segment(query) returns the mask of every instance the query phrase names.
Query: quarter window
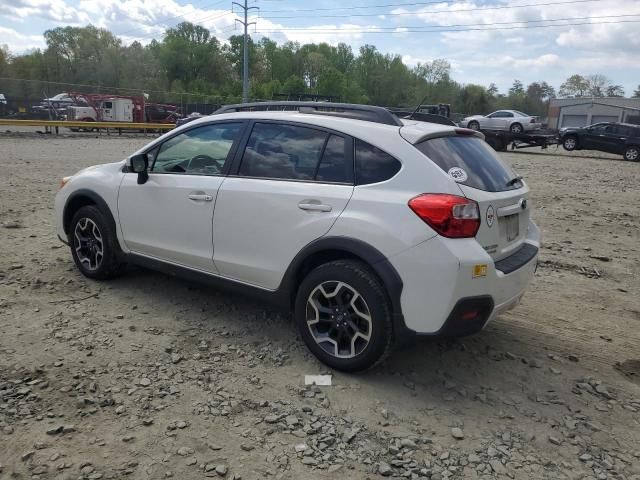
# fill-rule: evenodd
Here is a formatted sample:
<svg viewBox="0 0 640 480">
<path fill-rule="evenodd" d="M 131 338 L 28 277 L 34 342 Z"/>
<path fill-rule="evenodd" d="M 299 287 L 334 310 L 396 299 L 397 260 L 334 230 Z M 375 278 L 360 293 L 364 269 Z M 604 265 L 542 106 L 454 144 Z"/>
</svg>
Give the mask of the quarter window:
<svg viewBox="0 0 640 480">
<path fill-rule="evenodd" d="M 375 183 L 387 180 L 393 177 L 401 169 L 401 163 L 390 155 L 374 146 L 360 140 L 356 140 L 356 146 L 355 150 L 356 158 L 356 185 L 362 185 Z"/>
<path fill-rule="evenodd" d="M 219 124 L 207 125 L 191 129 L 168 140 L 161 145 L 151 171 L 155 173 L 178 173 L 196 175 L 217 175 L 221 173 L 233 144 L 239 136 L 242 130 L 242 123 Z"/>
<path fill-rule="evenodd" d="M 240 166 L 239 174 L 245 176 L 278 179 L 352 183 L 352 167 L 347 160 L 345 153 L 345 138 L 310 128 L 293 125 L 261 123 L 256 123 L 249 138 Z"/>
</svg>

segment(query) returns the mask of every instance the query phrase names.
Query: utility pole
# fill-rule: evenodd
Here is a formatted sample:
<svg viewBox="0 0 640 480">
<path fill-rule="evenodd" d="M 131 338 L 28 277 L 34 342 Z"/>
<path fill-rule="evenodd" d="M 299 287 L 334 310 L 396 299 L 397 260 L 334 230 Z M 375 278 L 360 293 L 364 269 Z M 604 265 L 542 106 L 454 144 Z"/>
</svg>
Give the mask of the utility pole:
<svg viewBox="0 0 640 480">
<path fill-rule="evenodd" d="M 258 9 L 258 7 L 250 7 L 246 4 L 248 0 L 244 0 L 244 5 L 234 1 L 232 4 L 236 5 L 242 9 L 244 14 L 244 21 L 236 19 L 244 28 L 243 57 L 243 82 L 242 103 L 248 103 L 249 79 L 248 45 L 248 26 L 257 24 L 254 22 L 248 22 L 248 12 L 252 9 Z"/>
</svg>

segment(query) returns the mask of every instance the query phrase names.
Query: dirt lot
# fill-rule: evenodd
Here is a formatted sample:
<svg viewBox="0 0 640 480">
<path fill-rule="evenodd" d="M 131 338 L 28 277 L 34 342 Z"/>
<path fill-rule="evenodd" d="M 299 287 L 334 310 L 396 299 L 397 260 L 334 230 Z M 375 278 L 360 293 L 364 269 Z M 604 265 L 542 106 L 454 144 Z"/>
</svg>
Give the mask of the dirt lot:
<svg viewBox="0 0 640 480">
<path fill-rule="evenodd" d="M 521 306 L 492 323 L 481 334 L 457 341 L 421 340 L 398 351 L 381 368 L 360 375 L 334 374 L 332 387 L 304 387 L 303 375 L 327 372 L 301 345 L 289 317 L 260 304 L 137 268 L 106 284 L 86 280 L 75 270 L 68 250 L 55 238 L 52 206 L 59 179 L 89 165 L 120 159 L 149 140 L 142 138 L 44 138 L 0 135 L 0 478 L 228 478 L 257 479 L 402 478 L 640 479 L 640 303 L 638 270 L 640 265 L 640 166 L 597 155 L 547 155 L 540 152 L 502 154 L 532 187 L 536 221 L 542 226 L 545 242 L 536 279 Z"/>
</svg>

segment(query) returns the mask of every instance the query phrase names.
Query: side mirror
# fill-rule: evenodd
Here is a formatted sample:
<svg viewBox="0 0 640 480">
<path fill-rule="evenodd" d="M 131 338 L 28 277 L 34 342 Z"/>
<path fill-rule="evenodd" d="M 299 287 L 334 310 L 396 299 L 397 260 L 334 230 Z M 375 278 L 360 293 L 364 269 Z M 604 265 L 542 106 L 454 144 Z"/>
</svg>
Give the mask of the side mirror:
<svg viewBox="0 0 640 480">
<path fill-rule="evenodd" d="M 148 159 L 147 154 L 140 154 L 130 157 L 129 162 L 130 172 L 138 174 L 137 184 L 144 184 L 148 179 Z"/>
</svg>

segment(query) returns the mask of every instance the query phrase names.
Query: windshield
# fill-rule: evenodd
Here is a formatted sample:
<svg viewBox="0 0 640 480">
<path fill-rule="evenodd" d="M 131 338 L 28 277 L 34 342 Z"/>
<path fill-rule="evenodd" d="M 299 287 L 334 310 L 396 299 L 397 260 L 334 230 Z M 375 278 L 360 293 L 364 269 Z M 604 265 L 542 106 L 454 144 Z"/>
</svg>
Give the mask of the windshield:
<svg viewBox="0 0 640 480">
<path fill-rule="evenodd" d="M 495 192 L 517 189 L 523 187 L 522 183 L 512 169 L 503 162 L 486 142 L 477 137 L 459 136 L 448 136 L 427 140 L 415 145 L 420 151 L 461 184 L 486 191 Z"/>
</svg>

